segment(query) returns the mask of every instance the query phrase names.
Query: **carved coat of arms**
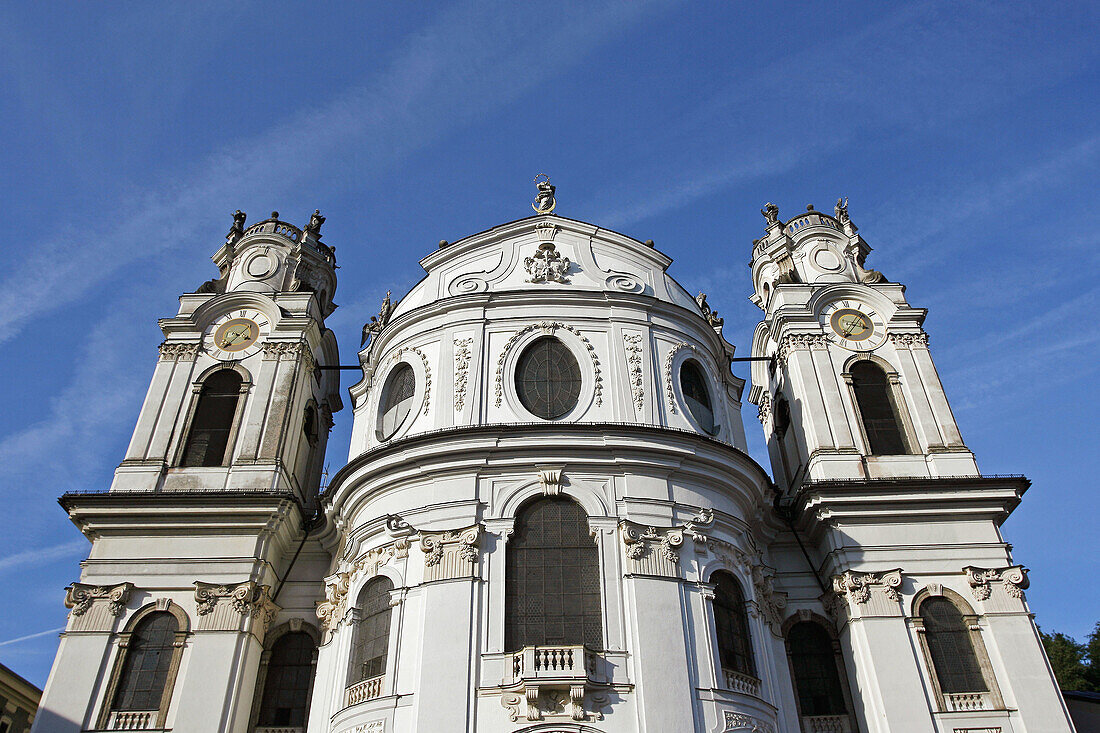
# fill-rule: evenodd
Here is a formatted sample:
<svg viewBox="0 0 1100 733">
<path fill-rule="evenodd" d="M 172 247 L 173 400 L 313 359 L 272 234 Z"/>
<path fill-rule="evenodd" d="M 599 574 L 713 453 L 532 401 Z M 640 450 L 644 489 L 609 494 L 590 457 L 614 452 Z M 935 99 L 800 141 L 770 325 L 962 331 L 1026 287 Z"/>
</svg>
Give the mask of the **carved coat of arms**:
<svg viewBox="0 0 1100 733">
<path fill-rule="evenodd" d="M 524 263 L 525 268 L 530 276 L 527 282 L 535 283 L 552 282 L 567 283 L 571 261 L 559 253 L 552 242 L 542 242 L 534 255 L 525 258 Z"/>
</svg>

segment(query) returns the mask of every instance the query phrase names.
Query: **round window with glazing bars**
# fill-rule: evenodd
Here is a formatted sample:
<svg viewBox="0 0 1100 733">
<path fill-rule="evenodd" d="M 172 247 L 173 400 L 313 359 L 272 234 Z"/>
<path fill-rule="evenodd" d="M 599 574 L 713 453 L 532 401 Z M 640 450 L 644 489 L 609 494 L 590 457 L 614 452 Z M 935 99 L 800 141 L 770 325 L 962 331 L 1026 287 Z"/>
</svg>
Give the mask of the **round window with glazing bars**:
<svg viewBox="0 0 1100 733">
<path fill-rule="evenodd" d="M 537 339 L 525 348 L 518 360 L 515 373 L 515 381 L 518 397 L 525 408 L 534 415 L 547 420 L 560 418 L 571 412 L 578 404 L 582 383 L 580 368 L 576 358 L 568 347 L 555 337 L 545 336 Z"/>
</svg>

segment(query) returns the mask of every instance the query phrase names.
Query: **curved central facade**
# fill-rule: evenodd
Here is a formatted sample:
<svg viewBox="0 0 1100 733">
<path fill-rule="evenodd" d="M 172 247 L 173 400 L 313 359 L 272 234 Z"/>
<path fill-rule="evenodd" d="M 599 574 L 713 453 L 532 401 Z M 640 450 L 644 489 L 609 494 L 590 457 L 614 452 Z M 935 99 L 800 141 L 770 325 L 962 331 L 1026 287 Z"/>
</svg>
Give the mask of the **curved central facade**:
<svg viewBox="0 0 1100 733">
<path fill-rule="evenodd" d="M 344 730 L 385 718 L 387 731 L 458 730 L 456 715 L 469 715 L 470 730 L 515 731 L 519 722 L 554 723 L 553 730 L 681 730 L 685 721 L 699 720 L 701 730 L 718 728 L 729 710 L 775 726 L 773 660 L 786 663 L 778 637 L 767 630 L 776 607 L 763 554 L 772 493 L 766 473 L 745 454 L 740 410 L 743 382 L 728 370 L 733 348 L 690 295 L 666 273 L 671 259 L 644 243 L 582 223 L 547 214 L 508 224 L 443 247 L 421 261 L 428 275 L 381 322 L 360 355 L 366 378 L 351 388 L 355 421 L 349 464 L 335 476 L 322 501 L 336 560 L 328 584 L 317 681 L 310 726 Z M 362 680 L 347 671 L 362 623 L 356 620 L 358 600 L 382 576 L 392 583 L 392 622 L 385 671 Z M 725 663 L 711 616 L 713 574 L 722 572 L 744 600 L 736 610 L 742 672 Z M 393 415 L 392 384 L 413 375 L 407 414 Z M 362 694 L 374 699 L 348 705 Z"/>
</svg>

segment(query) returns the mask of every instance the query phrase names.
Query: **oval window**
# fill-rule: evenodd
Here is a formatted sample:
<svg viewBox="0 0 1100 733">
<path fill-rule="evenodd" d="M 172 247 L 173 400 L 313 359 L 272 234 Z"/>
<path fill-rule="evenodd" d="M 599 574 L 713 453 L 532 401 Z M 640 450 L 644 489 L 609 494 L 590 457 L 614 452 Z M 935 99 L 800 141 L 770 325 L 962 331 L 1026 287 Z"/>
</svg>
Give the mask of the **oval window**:
<svg viewBox="0 0 1100 733">
<path fill-rule="evenodd" d="M 403 363 L 392 371 L 386 382 L 382 395 L 380 421 L 380 433 L 383 440 L 389 439 L 396 433 L 411 412 L 415 393 L 415 376 L 412 368 L 409 364 Z"/>
<path fill-rule="evenodd" d="M 713 434 L 715 430 L 713 411 L 704 373 L 697 363 L 689 360 L 684 362 L 680 369 L 680 386 L 689 412 L 699 426 L 708 434 Z"/>
<path fill-rule="evenodd" d="M 544 419 L 556 419 L 569 413 L 578 403 L 581 386 L 581 376 L 578 362 L 569 349 L 558 339 L 548 336 L 538 338 L 526 348 L 519 358 L 515 374 L 517 392 L 523 406 L 534 415 Z"/>
</svg>

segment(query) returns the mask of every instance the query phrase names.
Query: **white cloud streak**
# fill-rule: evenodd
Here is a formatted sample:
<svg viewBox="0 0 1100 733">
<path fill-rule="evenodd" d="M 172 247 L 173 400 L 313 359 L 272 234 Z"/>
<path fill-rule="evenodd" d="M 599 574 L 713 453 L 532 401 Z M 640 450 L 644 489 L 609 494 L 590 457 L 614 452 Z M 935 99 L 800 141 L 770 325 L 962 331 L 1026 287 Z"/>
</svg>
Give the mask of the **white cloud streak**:
<svg viewBox="0 0 1100 733">
<path fill-rule="evenodd" d="M 38 565 L 55 560 L 74 557 L 89 549 L 89 541 L 80 539 L 53 546 L 22 551 L 0 558 L 0 573 L 27 565 Z"/>
<path fill-rule="evenodd" d="M 0 642 L 0 647 L 11 645 L 41 637 L 53 634 L 57 634 L 65 630 L 64 626 L 57 628 L 22 636 Z"/>
<path fill-rule="evenodd" d="M 541 7 L 483 5 L 443 14 L 409 40 L 389 65 L 374 78 L 331 101 L 298 110 L 260 136 L 235 142 L 213 153 L 189 171 L 181 171 L 96 220 L 64 222 L 52 236 L 22 248 L 30 256 L 9 269 L 0 284 L 0 311 L 6 315 L 0 330 L 0 343 L 14 336 L 35 316 L 68 304 L 134 261 L 166 253 L 186 242 L 209 238 L 211 212 L 228 209 L 245 194 L 276 199 L 309 177 L 354 160 L 358 175 L 371 175 L 460 126 L 512 100 L 548 79 L 528 70 L 544 67 L 544 48 L 555 48 L 555 62 L 549 72 L 556 74 L 578 64 L 602 42 L 649 15 L 658 3 L 612 3 L 601 9 L 559 14 L 553 24 L 541 23 Z M 533 32 L 539 33 L 539 43 L 530 42 Z"/>
</svg>

